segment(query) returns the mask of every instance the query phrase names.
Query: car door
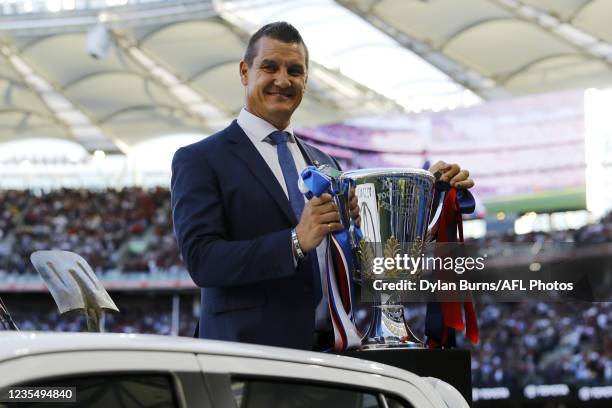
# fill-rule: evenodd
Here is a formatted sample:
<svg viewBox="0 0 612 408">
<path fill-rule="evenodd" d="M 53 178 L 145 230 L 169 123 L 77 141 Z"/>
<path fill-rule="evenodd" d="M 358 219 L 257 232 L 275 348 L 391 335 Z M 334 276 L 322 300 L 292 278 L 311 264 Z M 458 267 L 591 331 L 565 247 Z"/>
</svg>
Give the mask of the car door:
<svg viewBox="0 0 612 408">
<path fill-rule="evenodd" d="M 315 363 L 309 364 L 258 358 L 199 354 L 198 359 L 201 366 L 213 405 L 217 408 L 262 408 L 266 407 L 285 408 L 417 408 L 444 407 L 444 402 L 438 399 L 433 401 L 413 384 L 408 382 L 378 374 L 324 366 Z"/>
<path fill-rule="evenodd" d="M 0 363 L 0 389 L 29 389 L 33 387 L 73 389 L 75 394 L 75 402 L 53 403 L 52 407 L 89 408 L 137 408 L 149 407 L 162 408 L 213 408 L 201 371 L 194 354 L 185 352 L 131 351 L 91 351 L 57 352 L 35 355 L 26 355 Z M 5 398 L 0 407 L 39 407 L 47 405 L 32 401 L 19 402 Z"/>
</svg>

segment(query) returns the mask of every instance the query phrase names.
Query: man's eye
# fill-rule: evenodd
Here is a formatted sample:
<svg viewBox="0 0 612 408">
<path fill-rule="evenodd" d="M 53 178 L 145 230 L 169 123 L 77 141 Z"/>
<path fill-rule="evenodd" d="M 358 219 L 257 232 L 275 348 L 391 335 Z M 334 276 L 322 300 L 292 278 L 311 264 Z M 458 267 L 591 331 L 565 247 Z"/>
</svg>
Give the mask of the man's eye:
<svg viewBox="0 0 612 408">
<path fill-rule="evenodd" d="M 267 72 L 274 72 L 276 70 L 276 66 L 272 65 L 266 65 L 262 66 L 262 69 Z"/>
<path fill-rule="evenodd" d="M 290 71 L 289 69 L 289 74 L 293 76 L 300 76 L 304 74 L 304 71 L 301 69 L 291 69 Z"/>
</svg>

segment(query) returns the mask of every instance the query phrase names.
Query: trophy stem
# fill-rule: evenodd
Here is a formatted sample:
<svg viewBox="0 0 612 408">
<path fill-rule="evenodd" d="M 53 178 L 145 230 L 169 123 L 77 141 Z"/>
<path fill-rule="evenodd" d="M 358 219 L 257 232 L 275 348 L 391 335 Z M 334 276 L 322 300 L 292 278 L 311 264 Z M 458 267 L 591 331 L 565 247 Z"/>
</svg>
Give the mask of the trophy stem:
<svg viewBox="0 0 612 408">
<path fill-rule="evenodd" d="M 405 340 L 410 342 L 423 344 L 424 346 L 424 341 L 418 338 L 413 332 L 408 325 L 407 323 L 405 326 L 407 333 L 407 337 Z"/>
<path fill-rule="evenodd" d="M 410 349 L 419 349 L 426 348 L 424 342 L 415 335 L 406 323 L 404 313 L 404 306 L 400 304 L 384 304 L 376 306 L 377 311 L 381 318 L 376 318 L 377 324 L 373 327 L 369 337 L 365 344 L 362 346 L 362 350 L 370 350 L 393 349 L 403 348 Z"/>
</svg>

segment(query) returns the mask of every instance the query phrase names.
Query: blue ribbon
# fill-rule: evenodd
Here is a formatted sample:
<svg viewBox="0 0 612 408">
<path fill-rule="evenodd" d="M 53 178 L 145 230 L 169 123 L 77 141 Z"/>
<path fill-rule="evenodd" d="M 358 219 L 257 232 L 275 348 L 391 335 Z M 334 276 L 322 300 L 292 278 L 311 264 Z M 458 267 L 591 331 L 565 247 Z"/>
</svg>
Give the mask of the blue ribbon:
<svg viewBox="0 0 612 408">
<path fill-rule="evenodd" d="M 301 189 L 303 194 L 309 199 L 320 196 L 325 193 L 331 194 L 339 208 L 340 214 L 347 214 L 349 209 L 344 207 L 348 204 L 348 195 L 351 188 L 354 187 L 355 182 L 351 179 L 340 179 L 341 172 L 328 166 L 324 165 L 319 167 L 309 166 L 301 172 Z M 349 274 L 352 278 L 353 264 L 352 248 L 356 246 L 363 237 L 362 231 L 354 224 L 354 220 L 350 219 L 350 230 L 346 228 L 342 230 L 333 232 L 334 237 L 340 246 L 346 260 Z M 347 195 L 347 200 L 339 200 L 335 198 L 340 195 Z M 350 284 L 351 296 L 354 299 L 354 288 L 351 280 Z M 351 231 L 352 229 L 353 239 L 351 239 Z"/>
<path fill-rule="evenodd" d="M 470 214 L 474 212 L 476 205 L 475 198 L 469 190 L 465 189 L 457 189 L 457 199 L 459 206 L 461 214 Z M 437 181 L 435 184 L 435 193 L 432 208 L 437 208 L 442 197 L 442 192 L 446 192 L 450 190 L 450 183 L 441 181 Z"/>
<path fill-rule="evenodd" d="M 470 214 L 474 212 L 476 204 L 474 197 L 470 191 L 465 189 L 457 189 L 457 199 L 459 204 L 460 210 L 462 214 Z"/>
<path fill-rule="evenodd" d="M 320 168 L 313 166 L 308 166 L 301 172 L 301 178 L 306 191 L 302 190 L 302 193 L 309 199 L 320 196 L 326 192 L 333 193 L 331 189 L 332 187 L 332 176 L 323 172 L 324 165 Z"/>
<path fill-rule="evenodd" d="M 325 193 L 331 194 L 339 208 L 340 214 L 347 214 L 349 209 L 344 207 L 348 202 L 348 195 L 355 182 L 351 179 L 340 179 L 341 172 L 324 165 L 319 167 L 309 166 L 301 172 L 302 187 L 302 193 L 309 199 L 320 196 Z M 349 230 L 345 229 L 333 233 L 340 244 L 347 260 L 352 260 L 351 251 L 351 240 L 349 234 Z M 363 236 L 361 229 L 355 226 L 352 218 L 350 222 L 353 229 L 353 234 L 357 244 Z M 340 195 L 347 195 L 347 200 L 340 200 L 334 199 Z"/>
</svg>

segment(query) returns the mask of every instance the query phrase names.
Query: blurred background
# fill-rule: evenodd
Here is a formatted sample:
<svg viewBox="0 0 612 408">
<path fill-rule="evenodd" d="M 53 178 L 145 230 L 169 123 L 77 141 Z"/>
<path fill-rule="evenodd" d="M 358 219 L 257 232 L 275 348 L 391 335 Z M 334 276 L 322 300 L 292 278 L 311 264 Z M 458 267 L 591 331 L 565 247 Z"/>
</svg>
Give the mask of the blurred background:
<svg viewBox="0 0 612 408">
<path fill-rule="evenodd" d="M 463 223 L 468 241 L 499 251 L 518 243 L 537 249 L 544 243 L 562 242 L 571 246 L 578 270 L 594 263 L 609 268 L 612 257 L 612 41 L 612 2 L 601 0 L 245 0 L 241 1 L 77 0 L 0 0 L 0 293 L 21 330 L 80 331 L 85 327 L 82 317 L 60 317 L 46 288 L 28 260 L 32 251 L 58 248 L 79 253 L 91 264 L 123 313 L 105 318 L 105 331 L 191 336 L 197 319 L 199 293 L 183 266 L 174 239 L 169 198 L 170 161 L 176 148 L 203 138 L 228 125 L 245 102 L 237 70 L 249 35 L 266 22 L 286 20 L 298 27 L 310 51 L 309 88 L 293 122 L 299 136 L 337 158 L 345 169 L 372 167 L 422 167 L 439 160 L 461 163 L 476 182 L 477 212 Z M 612 307 L 611 303 L 548 302 L 498 303 L 486 301 L 476 305 L 482 334 L 479 345 L 459 344 L 471 348 L 475 406 L 552 407 L 612 406 Z M 423 330 L 425 308 L 414 304 L 408 311 L 412 327 Z M 529 261 L 517 267 L 535 268 Z"/>
</svg>

